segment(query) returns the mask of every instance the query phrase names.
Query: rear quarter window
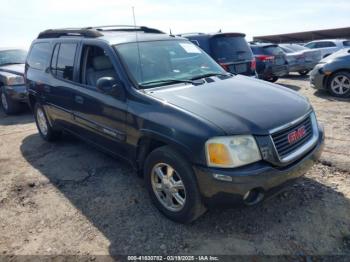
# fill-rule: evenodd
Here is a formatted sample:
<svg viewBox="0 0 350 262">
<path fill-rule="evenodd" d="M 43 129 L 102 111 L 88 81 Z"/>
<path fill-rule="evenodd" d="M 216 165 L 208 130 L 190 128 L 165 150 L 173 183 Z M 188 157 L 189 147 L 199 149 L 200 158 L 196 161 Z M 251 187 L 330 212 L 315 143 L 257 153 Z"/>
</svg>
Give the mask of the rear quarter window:
<svg viewBox="0 0 350 262">
<path fill-rule="evenodd" d="M 33 44 L 31 51 L 28 58 L 27 63 L 29 66 L 31 68 L 39 70 L 43 70 L 42 71 L 46 69 L 47 63 L 50 57 L 50 53 L 51 49 L 49 43 L 35 43 L 37 44 Z"/>
</svg>

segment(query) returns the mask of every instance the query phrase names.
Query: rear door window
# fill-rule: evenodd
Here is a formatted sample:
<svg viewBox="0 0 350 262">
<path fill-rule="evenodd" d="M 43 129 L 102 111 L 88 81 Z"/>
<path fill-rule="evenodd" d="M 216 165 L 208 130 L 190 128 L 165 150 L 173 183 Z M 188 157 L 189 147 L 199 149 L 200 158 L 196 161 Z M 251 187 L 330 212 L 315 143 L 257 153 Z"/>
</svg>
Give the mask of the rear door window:
<svg viewBox="0 0 350 262">
<path fill-rule="evenodd" d="M 37 43 L 33 45 L 27 61 L 29 67 L 35 69 L 44 71 L 45 69 L 50 56 L 50 44 L 48 43 Z"/>
<path fill-rule="evenodd" d="M 252 60 L 252 53 L 250 48 L 247 42 L 243 36 L 238 36 L 226 35 L 220 36 L 216 36 L 212 38 L 210 42 L 211 46 L 211 50 L 213 55 L 213 58 L 220 63 L 226 63 L 233 62 L 241 60 Z"/>
<path fill-rule="evenodd" d="M 66 80 L 73 81 L 74 64 L 77 45 L 76 43 L 61 43 L 59 47 L 56 66 L 55 65 L 55 58 L 54 56 L 52 61 L 53 63 L 51 66 L 53 73 L 56 74 L 57 78 L 60 78 Z M 57 47 L 56 45 L 55 52 L 56 52 Z"/>
</svg>

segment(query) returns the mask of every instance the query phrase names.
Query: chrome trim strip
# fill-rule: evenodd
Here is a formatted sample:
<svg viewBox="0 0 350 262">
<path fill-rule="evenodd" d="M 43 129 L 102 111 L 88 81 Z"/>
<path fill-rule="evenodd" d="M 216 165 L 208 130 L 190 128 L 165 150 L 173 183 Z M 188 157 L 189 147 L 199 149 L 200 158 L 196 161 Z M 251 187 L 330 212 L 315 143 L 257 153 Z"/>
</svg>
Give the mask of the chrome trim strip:
<svg viewBox="0 0 350 262">
<path fill-rule="evenodd" d="M 302 121 L 303 120 L 307 117 L 309 116 L 310 117 L 312 126 L 313 134 L 312 138 L 306 143 L 300 147 L 295 151 L 291 153 L 287 156 L 283 158 L 281 158 L 275 146 L 271 133 L 270 134 L 270 138 L 273 145 L 275 151 L 280 162 L 285 164 L 291 162 L 301 156 L 307 151 L 313 147 L 314 146 L 315 146 L 319 138 L 319 133 L 317 121 L 314 111 L 308 114 L 310 115 L 305 115 L 302 117 L 292 122 L 287 125 L 283 126 L 283 129 L 290 126 Z M 279 126 L 278 130 L 282 130 Z"/>
<path fill-rule="evenodd" d="M 295 120 L 293 120 L 293 121 L 286 124 L 273 129 L 269 131 L 270 136 L 271 135 L 277 132 L 287 128 L 296 124 L 299 122 L 301 122 L 306 118 L 312 113 L 314 112 L 311 110 L 309 111 L 304 115 L 300 117 Z"/>
</svg>

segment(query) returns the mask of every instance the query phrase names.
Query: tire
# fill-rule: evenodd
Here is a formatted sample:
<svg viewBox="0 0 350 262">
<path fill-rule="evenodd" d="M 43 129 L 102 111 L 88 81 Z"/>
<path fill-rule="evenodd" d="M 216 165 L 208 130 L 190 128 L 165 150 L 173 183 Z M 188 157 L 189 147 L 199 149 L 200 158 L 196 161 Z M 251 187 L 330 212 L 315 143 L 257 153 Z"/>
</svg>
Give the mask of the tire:
<svg viewBox="0 0 350 262">
<path fill-rule="evenodd" d="M 332 75 L 329 79 L 327 83 L 327 89 L 329 93 L 333 96 L 338 97 L 345 98 L 350 96 L 350 73 L 345 71 L 341 71 Z"/>
<path fill-rule="evenodd" d="M 309 70 L 305 70 L 297 72 L 302 76 L 304 76 L 308 74 L 309 72 Z"/>
<path fill-rule="evenodd" d="M 0 98 L 1 103 L 1 107 L 5 114 L 10 115 L 16 114 L 16 113 L 20 112 L 21 108 L 21 104 L 18 102 L 11 99 L 6 93 L 3 89 L 0 90 L 0 94 L 1 100 Z"/>
<path fill-rule="evenodd" d="M 146 159 L 144 167 L 144 175 L 145 183 L 151 199 L 160 212 L 168 218 L 176 222 L 183 223 L 189 223 L 195 220 L 204 213 L 206 209 L 203 204 L 193 169 L 189 163 L 184 157 L 168 146 L 163 146 L 152 151 Z M 172 204 L 167 204 L 166 190 L 170 191 L 169 186 L 169 181 L 171 185 L 177 185 L 179 189 L 170 188 L 176 190 L 171 193 L 170 202 Z M 162 189 L 156 191 L 156 185 L 161 187 Z M 165 175 L 170 169 L 171 176 Z M 159 176 L 159 171 L 164 175 L 165 176 Z M 183 187 L 181 188 L 179 180 L 182 182 Z M 182 201 L 178 201 L 180 195 Z"/>
<path fill-rule="evenodd" d="M 34 107 L 34 116 L 35 120 L 40 136 L 45 140 L 50 142 L 55 141 L 60 137 L 61 133 L 60 131 L 57 131 L 52 128 L 48 120 L 45 112 L 42 106 L 38 103 L 36 103 Z"/>
<path fill-rule="evenodd" d="M 277 76 L 273 76 L 265 80 L 271 82 L 276 82 L 279 78 Z"/>
</svg>

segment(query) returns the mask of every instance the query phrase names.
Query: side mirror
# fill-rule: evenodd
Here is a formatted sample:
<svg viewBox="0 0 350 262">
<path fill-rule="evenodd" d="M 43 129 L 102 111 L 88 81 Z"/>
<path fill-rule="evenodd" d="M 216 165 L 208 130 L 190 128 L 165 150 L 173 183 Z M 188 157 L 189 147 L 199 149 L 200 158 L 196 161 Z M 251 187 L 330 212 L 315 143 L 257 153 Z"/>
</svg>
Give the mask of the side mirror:
<svg viewBox="0 0 350 262">
<path fill-rule="evenodd" d="M 116 80 L 112 77 L 102 77 L 97 80 L 97 89 L 107 94 L 111 94 L 115 92 L 118 86 Z"/>
</svg>

